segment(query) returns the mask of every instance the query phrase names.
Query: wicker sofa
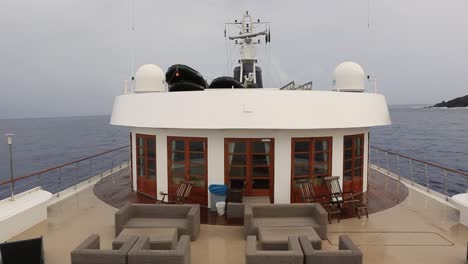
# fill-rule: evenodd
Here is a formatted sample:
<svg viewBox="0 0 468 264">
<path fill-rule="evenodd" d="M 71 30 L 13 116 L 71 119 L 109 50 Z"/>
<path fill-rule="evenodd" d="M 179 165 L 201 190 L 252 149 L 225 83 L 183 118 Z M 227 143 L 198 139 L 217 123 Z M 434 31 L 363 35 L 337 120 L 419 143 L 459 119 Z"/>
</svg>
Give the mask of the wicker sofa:
<svg viewBox="0 0 468 264">
<path fill-rule="evenodd" d="M 258 235 L 258 227 L 293 227 L 308 226 L 313 228 L 322 240 L 327 239 L 327 233 L 328 215 L 324 208 L 319 203 L 310 203 L 306 204 L 275 204 L 253 205 L 245 206 L 244 213 L 244 232 L 246 237 L 251 235 L 256 236 Z"/>
<path fill-rule="evenodd" d="M 197 239 L 200 229 L 200 205 L 187 205 L 159 204 L 155 205 L 149 204 L 127 204 L 118 211 L 115 215 L 115 234 L 117 237 L 123 228 L 138 228 L 142 227 L 146 228 L 153 227 L 157 228 L 172 227 L 177 228 L 179 237 L 183 235 L 189 235 L 192 241 Z"/>
<path fill-rule="evenodd" d="M 304 258 L 298 239 L 298 237 L 292 236 L 288 238 L 288 243 L 284 249 L 278 250 L 263 250 L 257 241 L 256 236 L 248 236 L 246 244 L 246 264 L 280 264 L 284 263 L 295 264 L 303 264 Z"/>
<path fill-rule="evenodd" d="M 100 250 L 100 237 L 96 234 L 92 234 L 71 252 L 71 263 L 74 264 L 127 264 L 127 255 L 130 250 L 134 245 L 138 238 L 135 236 L 130 237 L 119 249 L 115 250 Z"/>
<path fill-rule="evenodd" d="M 362 264 L 363 255 L 359 248 L 357 247 L 347 235 L 340 235 L 339 238 L 339 250 L 331 251 L 325 251 L 319 250 L 314 248 L 306 236 L 300 236 L 299 241 L 303 251 L 305 259 L 304 264 L 318 264 L 322 263 L 333 264 Z"/>
<path fill-rule="evenodd" d="M 190 237 L 186 235 L 182 235 L 175 248 L 170 250 L 162 250 L 150 247 L 149 238 L 146 236 L 140 237 L 128 254 L 128 264 L 156 263 L 173 264 L 190 264 L 191 260 L 190 241 Z"/>
</svg>

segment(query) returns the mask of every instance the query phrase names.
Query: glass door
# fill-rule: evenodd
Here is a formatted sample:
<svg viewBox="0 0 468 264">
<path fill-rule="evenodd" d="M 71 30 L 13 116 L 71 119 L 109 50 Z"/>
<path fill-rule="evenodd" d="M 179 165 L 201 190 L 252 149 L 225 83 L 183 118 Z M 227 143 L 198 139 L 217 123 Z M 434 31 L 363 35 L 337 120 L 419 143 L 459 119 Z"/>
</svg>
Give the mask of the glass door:
<svg viewBox="0 0 468 264">
<path fill-rule="evenodd" d="M 145 195 L 152 197 L 156 197 L 156 136 L 150 135 L 136 134 L 136 157 L 137 183 L 137 191 Z"/>
<path fill-rule="evenodd" d="M 178 187 L 182 181 L 187 181 L 192 183 L 193 185 L 188 202 L 207 205 L 207 138 L 181 137 L 168 137 L 168 166 L 169 194 L 170 199 L 173 199 Z"/>
<path fill-rule="evenodd" d="M 364 144 L 364 134 L 359 134 L 357 135 L 350 135 L 344 137 L 344 146 L 343 151 L 344 155 L 343 162 L 343 192 L 362 192 L 363 188 L 363 178 Z"/>
<path fill-rule="evenodd" d="M 225 139 L 225 183 L 233 188 L 243 189 L 246 196 L 270 196 L 271 201 L 273 199 L 274 159 L 274 139 L 269 138 L 233 139 Z"/>
<path fill-rule="evenodd" d="M 292 138 L 291 165 L 292 178 L 291 181 L 291 202 L 304 202 L 300 196 L 299 181 L 307 179 L 312 180 L 316 197 L 324 196 L 328 196 L 328 191 L 323 180 L 324 177 L 331 176 L 332 158 L 332 137 L 319 137 L 315 138 Z"/>
</svg>

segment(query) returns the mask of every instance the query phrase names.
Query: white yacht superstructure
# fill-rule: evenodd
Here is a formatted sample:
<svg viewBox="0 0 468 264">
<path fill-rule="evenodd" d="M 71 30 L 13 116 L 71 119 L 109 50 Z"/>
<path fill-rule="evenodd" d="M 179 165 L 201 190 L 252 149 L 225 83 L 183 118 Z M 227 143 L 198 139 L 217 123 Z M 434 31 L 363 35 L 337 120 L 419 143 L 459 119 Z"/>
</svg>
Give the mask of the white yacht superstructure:
<svg viewBox="0 0 468 264">
<path fill-rule="evenodd" d="M 255 21 L 247 12 L 241 21 L 232 23 L 240 28 L 239 35 L 228 37 L 240 45 L 239 65 L 234 70 L 235 84 L 242 87 L 229 87 L 229 77 L 225 77 L 228 87 L 204 87 L 204 81 L 199 79 L 199 74 L 193 78 L 185 72 L 194 70 L 183 65 L 171 66 L 166 74 L 157 65 L 144 65 L 136 72 L 136 84 L 134 90 L 116 97 L 112 114 L 111 124 L 130 128 L 131 133 L 133 186 L 136 191 L 156 198 L 159 192 L 174 194 L 180 181 L 184 180 L 196 182 L 194 189 L 197 195 L 193 202 L 209 205 L 208 185 L 223 184 L 242 188 L 246 196 L 268 196 L 272 202 L 279 203 L 300 202 L 296 181 L 306 178 L 315 180 L 317 193 L 324 192 L 323 176 L 339 176 L 346 191 L 365 192 L 367 188 L 369 128 L 391 124 L 387 103 L 383 95 L 372 91 L 366 91 L 366 76 L 361 66 L 352 62 L 345 62 L 337 66 L 333 75 L 333 87 L 329 90 L 282 89 L 278 87 L 263 88 L 261 70 L 257 63 L 254 45 L 261 42 L 256 37 L 265 36 L 265 43 L 270 41 L 269 26 L 263 31 L 256 32 L 256 25 L 264 23 L 259 20 Z M 178 92 L 173 92 L 176 84 Z M 170 84 L 166 90 L 165 83 Z"/>
</svg>

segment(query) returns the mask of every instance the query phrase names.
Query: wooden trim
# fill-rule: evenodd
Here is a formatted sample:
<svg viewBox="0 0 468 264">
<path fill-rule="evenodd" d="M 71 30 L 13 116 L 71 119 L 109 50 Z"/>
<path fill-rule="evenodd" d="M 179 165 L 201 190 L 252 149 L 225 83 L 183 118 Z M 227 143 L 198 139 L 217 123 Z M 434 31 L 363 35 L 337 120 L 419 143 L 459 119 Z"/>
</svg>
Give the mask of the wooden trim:
<svg viewBox="0 0 468 264">
<path fill-rule="evenodd" d="M 133 190 L 133 176 L 134 178 L 133 171 L 133 151 L 132 132 L 130 131 L 130 162 L 129 161 L 130 169 L 130 185 Z"/>
</svg>

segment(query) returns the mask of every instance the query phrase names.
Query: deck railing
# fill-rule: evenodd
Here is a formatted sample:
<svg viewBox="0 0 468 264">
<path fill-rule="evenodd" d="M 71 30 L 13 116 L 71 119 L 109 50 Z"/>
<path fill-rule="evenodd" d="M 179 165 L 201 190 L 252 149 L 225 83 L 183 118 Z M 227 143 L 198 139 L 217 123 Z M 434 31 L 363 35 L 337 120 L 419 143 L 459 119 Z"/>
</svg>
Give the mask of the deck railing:
<svg viewBox="0 0 468 264">
<path fill-rule="evenodd" d="M 128 165 L 130 156 L 129 151 L 128 145 L 106 151 L 57 166 L 14 178 L 15 179 L 0 182 L 0 200 L 9 197 L 14 198 L 14 194 L 20 193 L 39 186 L 43 189 L 52 193 L 56 194 L 61 191 L 76 185 L 97 175 L 102 175 L 106 172 L 112 173 L 114 169 Z"/>
<path fill-rule="evenodd" d="M 412 185 L 417 184 L 423 187 L 427 192 L 434 191 L 440 193 L 447 199 L 453 195 L 465 192 L 468 188 L 468 172 L 453 169 L 430 162 L 424 161 L 404 155 L 386 150 L 376 147 L 370 147 L 370 163 L 377 166 L 385 171 L 394 175 L 399 179 L 403 178 L 408 180 Z"/>
</svg>

